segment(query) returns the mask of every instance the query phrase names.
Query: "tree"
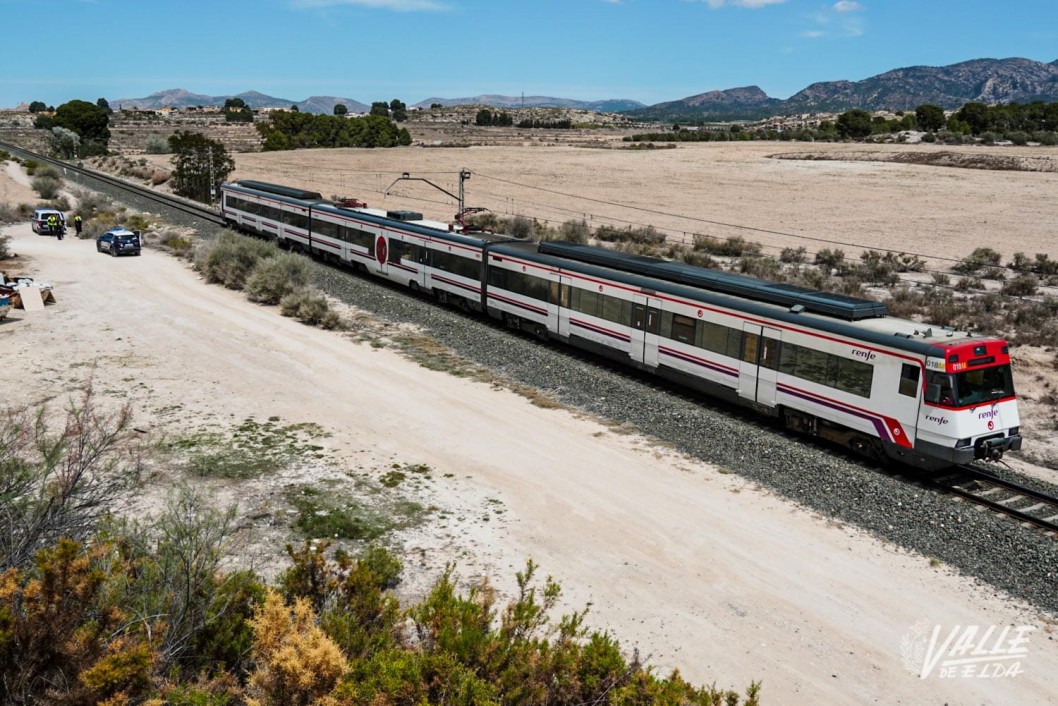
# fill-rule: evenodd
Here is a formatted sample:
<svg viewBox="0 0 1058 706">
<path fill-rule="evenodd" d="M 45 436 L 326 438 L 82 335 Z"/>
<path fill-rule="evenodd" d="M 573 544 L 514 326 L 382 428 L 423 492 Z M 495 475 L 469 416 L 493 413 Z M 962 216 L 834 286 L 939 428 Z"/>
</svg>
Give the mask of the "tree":
<svg viewBox="0 0 1058 706">
<path fill-rule="evenodd" d="M 80 137 L 74 131 L 61 127 L 53 127 L 48 134 L 48 140 L 54 154 L 61 159 L 71 159 L 75 156 L 80 145 Z"/>
<path fill-rule="evenodd" d="M 106 114 L 112 114 L 113 112 L 108 102 L 105 98 L 102 97 L 96 100 L 96 106 L 102 109 L 108 113 Z"/>
<path fill-rule="evenodd" d="M 108 128 L 109 118 L 107 111 L 97 105 L 81 100 L 73 100 L 61 105 L 56 109 L 55 114 L 49 127 L 63 127 L 77 133 L 81 140 L 81 146 L 78 151 L 78 156 L 88 156 L 105 153 L 110 136 L 110 132 Z"/>
<path fill-rule="evenodd" d="M 348 108 L 345 104 L 337 103 L 333 109 L 333 114 L 337 116 L 345 116 L 348 112 Z"/>
<path fill-rule="evenodd" d="M 941 107 L 929 104 L 922 104 L 916 108 L 915 117 L 918 125 L 920 129 L 928 132 L 936 132 L 945 126 L 946 119 L 944 111 Z"/>
<path fill-rule="evenodd" d="M 493 124 L 493 114 L 488 108 L 482 108 L 477 113 L 475 119 L 475 124 L 479 126 L 488 126 Z"/>
<path fill-rule="evenodd" d="M 226 122 L 253 122 L 253 111 L 246 105 L 244 99 L 236 98 L 227 98 L 222 109 Z"/>
<path fill-rule="evenodd" d="M 390 113 L 394 122 L 404 122 L 407 118 L 407 107 L 405 103 L 397 99 L 393 99 L 389 105 Z"/>
<path fill-rule="evenodd" d="M 988 106 L 979 102 L 971 102 L 966 104 L 952 116 L 954 119 L 967 125 L 973 135 L 979 135 L 983 132 L 991 128 L 991 123 Z"/>
<path fill-rule="evenodd" d="M 174 156 L 170 159 L 174 166 L 173 181 L 175 193 L 203 202 L 210 202 L 219 187 L 235 169 L 235 164 L 222 143 L 208 138 L 201 134 L 188 131 L 181 131 L 169 137 L 169 147 Z"/>
<path fill-rule="evenodd" d="M 389 107 L 387 103 L 383 101 L 376 101 L 372 103 L 369 115 L 378 116 L 389 117 Z"/>
<path fill-rule="evenodd" d="M 131 413 L 127 405 L 113 414 L 105 414 L 96 407 L 92 388 L 88 386 L 78 401 L 71 401 L 59 430 L 52 430 L 46 408 L 8 410 L 0 427 L 0 570 L 29 567 L 37 552 L 54 545 L 61 537 L 82 540 L 95 531 L 100 520 L 116 508 L 128 483 L 134 482 L 137 472 L 136 458 L 128 455 L 126 447 L 131 431 Z"/>
<path fill-rule="evenodd" d="M 46 110 L 46 104 L 40 101 L 34 101 L 30 103 L 28 108 L 30 113 L 38 113 Z"/>
<path fill-rule="evenodd" d="M 862 139 L 870 135 L 872 131 L 872 119 L 870 114 L 864 110 L 854 109 L 841 114 L 837 121 L 837 128 L 839 133 L 843 138 Z"/>
</svg>

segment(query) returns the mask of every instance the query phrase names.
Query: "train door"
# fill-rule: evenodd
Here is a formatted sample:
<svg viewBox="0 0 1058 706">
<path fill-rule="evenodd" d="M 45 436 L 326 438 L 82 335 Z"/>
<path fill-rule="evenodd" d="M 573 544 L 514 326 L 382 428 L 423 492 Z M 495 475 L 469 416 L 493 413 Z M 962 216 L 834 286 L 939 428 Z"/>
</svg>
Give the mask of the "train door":
<svg viewBox="0 0 1058 706">
<path fill-rule="evenodd" d="M 560 337 L 568 338 L 570 334 L 569 312 L 570 300 L 570 278 L 558 275 L 552 275 L 550 286 L 548 306 L 548 331 Z"/>
<path fill-rule="evenodd" d="M 739 394 L 741 398 L 772 408 L 776 404 L 777 378 L 781 332 L 777 329 L 744 322 L 743 329 L 741 357 L 739 368 Z"/>
<path fill-rule="evenodd" d="M 630 344 L 630 355 L 633 360 L 655 368 L 658 364 L 658 355 L 659 335 L 661 315 L 659 299 L 637 294 L 633 296 Z"/>
</svg>

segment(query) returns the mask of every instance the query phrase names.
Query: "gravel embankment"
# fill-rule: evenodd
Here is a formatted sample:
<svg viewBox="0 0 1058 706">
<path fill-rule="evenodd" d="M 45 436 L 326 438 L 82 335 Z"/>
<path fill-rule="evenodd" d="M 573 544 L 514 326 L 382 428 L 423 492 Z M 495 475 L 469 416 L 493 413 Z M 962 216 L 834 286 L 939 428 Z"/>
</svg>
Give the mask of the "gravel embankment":
<svg viewBox="0 0 1058 706">
<path fill-rule="evenodd" d="M 624 375 L 590 362 L 555 345 L 545 345 L 474 317 L 446 309 L 339 269 L 316 267 L 316 284 L 328 294 L 386 320 L 416 324 L 462 356 L 519 382 L 548 392 L 565 404 L 611 420 L 630 424 L 694 457 L 726 468 L 827 517 L 859 527 L 895 545 L 940 560 L 963 573 L 1058 616 L 1058 541 L 1037 531 L 938 494 L 849 459 L 839 451 L 791 436 L 734 408 L 674 395 L 634 376 Z M 162 214 L 176 224 L 198 227 L 194 219 L 103 187 L 102 191 L 134 207 Z"/>
</svg>

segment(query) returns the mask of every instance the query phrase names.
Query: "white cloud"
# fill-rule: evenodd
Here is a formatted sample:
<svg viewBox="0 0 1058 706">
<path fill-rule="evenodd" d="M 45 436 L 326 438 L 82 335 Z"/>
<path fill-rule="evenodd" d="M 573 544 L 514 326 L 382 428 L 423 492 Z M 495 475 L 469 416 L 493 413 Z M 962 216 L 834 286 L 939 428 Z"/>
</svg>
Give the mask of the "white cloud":
<svg viewBox="0 0 1058 706">
<path fill-rule="evenodd" d="M 862 4 L 853 0 L 839 0 L 831 6 L 824 8 L 807 19 L 814 27 L 801 32 L 801 36 L 811 39 L 840 38 L 848 38 L 859 37 L 865 33 L 865 22 L 861 17 L 850 13 L 857 13 L 865 9 Z"/>
<path fill-rule="evenodd" d="M 754 9 L 770 5 L 784 3 L 788 0 L 704 0 L 712 9 L 719 9 L 727 6 Z"/>
<path fill-rule="evenodd" d="M 292 5 L 295 9 L 329 7 L 347 5 L 401 12 L 430 11 L 443 11 L 449 9 L 448 5 L 432 0 L 292 0 Z"/>
</svg>

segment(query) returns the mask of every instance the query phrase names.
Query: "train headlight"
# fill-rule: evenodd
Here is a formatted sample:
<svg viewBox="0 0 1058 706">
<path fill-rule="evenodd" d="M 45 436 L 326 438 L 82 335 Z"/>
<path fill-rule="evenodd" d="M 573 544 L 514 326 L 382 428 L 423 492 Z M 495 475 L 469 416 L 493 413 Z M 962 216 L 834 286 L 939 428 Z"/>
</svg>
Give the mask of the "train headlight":
<svg viewBox="0 0 1058 706">
<path fill-rule="evenodd" d="M 1017 436 L 1019 433 L 1019 427 L 1011 427 L 1008 433 L 1008 436 Z"/>
<path fill-rule="evenodd" d="M 966 438 L 964 439 L 960 439 L 956 441 L 955 448 L 965 448 L 971 445 L 971 438 Z"/>
</svg>

